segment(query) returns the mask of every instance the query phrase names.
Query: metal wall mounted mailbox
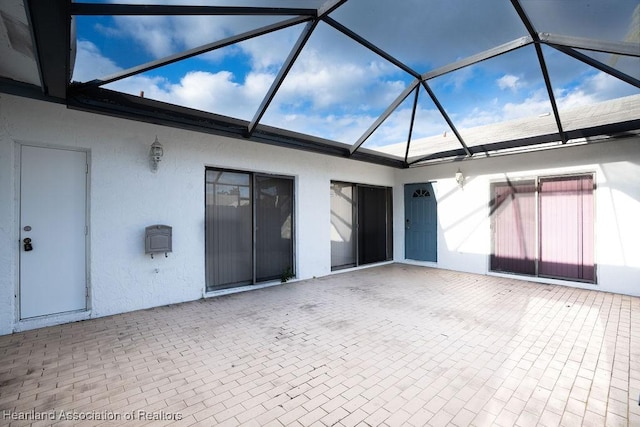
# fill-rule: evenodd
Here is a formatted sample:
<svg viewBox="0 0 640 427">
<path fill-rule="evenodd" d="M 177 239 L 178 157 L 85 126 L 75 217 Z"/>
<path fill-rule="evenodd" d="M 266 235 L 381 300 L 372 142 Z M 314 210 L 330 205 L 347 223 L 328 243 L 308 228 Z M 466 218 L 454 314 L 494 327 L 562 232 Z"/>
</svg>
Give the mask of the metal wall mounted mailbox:
<svg viewBox="0 0 640 427">
<path fill-rule="evenodd" d="M 165 257 L 167 257 L 169 252 L 172 252 L 172 227 L 165 225 L 153 225 L 145 228 L 145 253 L 150 254 L 153 259 L 153 253 L 165 253 Z"/>
</svg>

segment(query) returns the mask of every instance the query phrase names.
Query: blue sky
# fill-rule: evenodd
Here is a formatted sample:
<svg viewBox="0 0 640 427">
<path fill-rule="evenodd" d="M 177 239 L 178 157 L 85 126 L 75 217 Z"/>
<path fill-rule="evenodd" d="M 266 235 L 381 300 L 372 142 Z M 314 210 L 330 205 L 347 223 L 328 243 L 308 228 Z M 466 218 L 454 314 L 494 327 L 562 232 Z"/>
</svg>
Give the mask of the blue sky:
<svg viewBox="0 0 640 427">
<path fill-rule="evenodd" d="M 413 78 L 322 22 L 314 32 L 264 117 L 261 123 L 352 144 L 411 82 Z M 433 10 L 425 10 L 424 3 L 412 0 L 399 3 L 380 0 L 350 0 L 332 15 L 334 19 L 353 28 L 421 73 L 525 35 L 525 30 L 506 1 L 490 0 L 483 9 L 471 0 L 460 0 L 467 13 L 456 13 L 446 0 L 433 1 Z M 144 90 L 145 97 L 248 120 L 252 118 L 302 29 L 302 24 L 110 84 L 107 88 L 137 95 Z M 86 81 L 284 19 L 279 17 L 88 17 L 77 17 L 77 50 L 74 80 Z M 463 129 L 527 117 L 535 117 L 550 111 L 550 105 L 533 46 L 529 46 L 431 80 L 429 84 L 458 128 Z M 639 93 L 636 89 L 548 48 L 545 55 L 560 110 Z M 406 140 L 413 98 L 412 94 L 369 140 L 365 146 L 373 148 Z M 617 40 L 626 37 L 625 20 L 618 11 L 638 4 L 625 0 L 616 0 L 620 8 L 605 7 L 600 13 L 585 16 L 597 23 L 596 36 Z M 451 131 L 422 89 L 413 138 L 423 138 Z M 555 2 L 525 0 L 533 17 L 543 13 Z M 585 22 L 564 23 L 567 34 L 581 36 Z"/>
</svg>

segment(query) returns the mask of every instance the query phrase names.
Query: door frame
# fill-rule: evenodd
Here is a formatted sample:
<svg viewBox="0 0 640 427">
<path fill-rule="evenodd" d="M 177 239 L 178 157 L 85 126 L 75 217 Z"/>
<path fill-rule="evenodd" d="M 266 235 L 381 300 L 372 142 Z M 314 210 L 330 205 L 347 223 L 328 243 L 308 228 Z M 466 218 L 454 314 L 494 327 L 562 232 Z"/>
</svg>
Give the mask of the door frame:
<svg viewBox="0 0 640 427">
<path fill-rule="evenodd" d="M 90 208 L 92 159 L 90 149 L 81 147 L 21 140 L 15 140 L 14 147 L 14 157 L 15 165 L 14 170 L 15 184 L 14 188 L 15 194 L 14 219 L 14 240 L 17 244 L 15 248 L 15 266 L 14 307 L 15 331 L 27 330 L 33 327 L 41 327 L 59 323 L 86 319 L 90 317 L 92 306 L 92 294 L 90 261 L 91 249 L 91 212 Z M 87 168 L 85 178 L 85 222 L 86 226 L 85 237 L 85 252 L 84 256 L 85 266 L 85 309 L 61 313 L 56 313 L 25 319 L 21 317 L 20 298 L 21 294 L 20 259 L 22 253 L 21 246 L 21 213 L 22 199 L 21 182 L 22 160 L 22 146 L 27 146 L 36 148 L 82 152 L 86 155 L 86 162 Z"/>
</svg>

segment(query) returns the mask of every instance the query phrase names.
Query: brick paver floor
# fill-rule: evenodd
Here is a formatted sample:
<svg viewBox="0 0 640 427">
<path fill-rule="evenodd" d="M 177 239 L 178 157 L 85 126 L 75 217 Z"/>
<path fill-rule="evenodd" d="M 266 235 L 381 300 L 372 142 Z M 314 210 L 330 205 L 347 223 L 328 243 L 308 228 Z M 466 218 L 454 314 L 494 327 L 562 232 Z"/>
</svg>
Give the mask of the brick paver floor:
<svg viewBox="0 0 640 427">
<path fill-rule="evenodd" d="M 253 291 L 48 328 L 0 337 L 0 425 L 48 425 L 54 422 L 88 425 L 131 425 L 354 426 L 468 426 L 640 425 L 640 298 L 398 264 L 392 264 Z"/>
</svg>

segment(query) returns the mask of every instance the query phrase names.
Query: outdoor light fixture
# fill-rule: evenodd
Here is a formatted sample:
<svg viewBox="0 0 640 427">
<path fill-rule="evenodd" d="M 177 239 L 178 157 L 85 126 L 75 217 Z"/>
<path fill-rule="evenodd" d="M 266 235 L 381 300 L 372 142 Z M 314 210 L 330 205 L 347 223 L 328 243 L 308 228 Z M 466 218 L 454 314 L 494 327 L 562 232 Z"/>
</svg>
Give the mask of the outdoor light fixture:
<svg viewBox="0 0 640 427">
<path fill-rule="evenodd" d="M 155 140 L 151 146 L 149 156 L 150 154 L 151 167 L 153 172 L 156 172 L 158 169 L 158 163 L 160 162 L 163 155 L 163 147 L 159 142 L 157 136 L 156 136 Z"/>
<path fill-rule="evenodd" d="M 464 184 L 465 178 L 463 174 L 459 168 L 455 175 L 455 179 L 457 183 L 460 188 L 463 188 Z"/>
</svg>

